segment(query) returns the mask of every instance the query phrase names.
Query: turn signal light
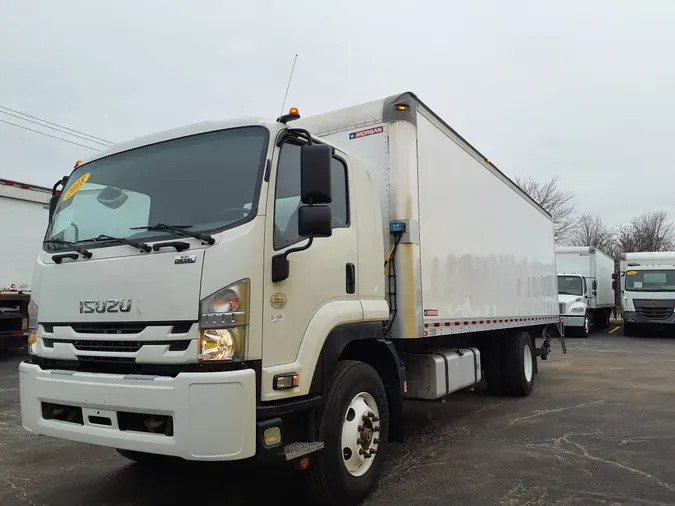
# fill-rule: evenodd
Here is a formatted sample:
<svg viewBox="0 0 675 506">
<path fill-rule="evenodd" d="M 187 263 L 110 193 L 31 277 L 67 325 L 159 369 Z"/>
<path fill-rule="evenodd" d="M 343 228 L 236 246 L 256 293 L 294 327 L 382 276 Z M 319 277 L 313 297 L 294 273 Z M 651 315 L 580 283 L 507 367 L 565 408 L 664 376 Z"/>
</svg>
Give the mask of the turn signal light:
<svg viewBox="0 0 675 506">
<path fill-rule="evenodd" d="M 279 375 L 274 377 L 274 383 L 273 387 L 275 390 L 279 390 L 295 388 L 299 386 L 299 375 L 296 373 L 290 373 L 292 374 Z"/>
</svg>

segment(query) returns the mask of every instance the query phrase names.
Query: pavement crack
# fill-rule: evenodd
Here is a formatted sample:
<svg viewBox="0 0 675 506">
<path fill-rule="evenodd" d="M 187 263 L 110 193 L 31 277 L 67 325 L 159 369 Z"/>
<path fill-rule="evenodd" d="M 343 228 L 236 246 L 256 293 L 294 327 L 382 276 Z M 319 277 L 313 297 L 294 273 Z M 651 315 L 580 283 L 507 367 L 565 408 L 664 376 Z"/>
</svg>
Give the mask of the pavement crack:
<svg viewBox="0 0 675 506">
<path fill-rule="evenodd" d="M 528 416 L 515 418 L 505 427 L 500 430 L 504 430 L 509 428 L 518 422 L 525 420 L 536 418 L 543 416 L 573 409 L 576 409 L 592 405 L 598 404 L 604 402 L 602 399 L 595 401 L 569 406 L 559 408 L 542 410 L 535 410 L 534 414 Z"/>
<path fill-rule="evenodd" d="M 580 450 L 583 453 L 579 454 L 562 448 L 558 445 L 558 450 L 563 452 L 597 462 L 605 463 L 605 464 L 617 467 L 629 472 L 639 475 L 651 480 L 670 491 L 675 492 L 675 488 L 666 482 L 657 477 L 646 472 L 617 462 L 592 455 L 590 453 L 584 446 L 569 439 L 570 435 L 565 435 L 558 440 L 573 446 Z"/>
<path fill-rule="evenodd" d="M 0 475 L 0 481 L 6 484 L 9 488 L 15 492 L 15 497 L 20 500 L 32 506 L 37 506 L 37 504 L 28 497 L 27 492 L 25 488 L 15 483 L 13 475 L 8 474 Z"/>
</svg>

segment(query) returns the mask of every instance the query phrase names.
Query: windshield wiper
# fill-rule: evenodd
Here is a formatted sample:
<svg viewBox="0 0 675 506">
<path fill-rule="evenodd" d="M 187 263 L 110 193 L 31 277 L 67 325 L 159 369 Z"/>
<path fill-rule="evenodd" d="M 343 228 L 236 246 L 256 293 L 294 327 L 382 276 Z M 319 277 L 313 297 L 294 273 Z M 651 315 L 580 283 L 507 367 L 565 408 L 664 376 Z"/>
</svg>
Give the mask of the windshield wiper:
<svg viewBox="0 0 675 506">
<path fill-rule="evenodd" d="M 172 231 L 180 235 L 191 237 L 204 241 L 210 245 L 214 245 L 215 240 L 211 235 L 204 233 L 186 230 L 188 228 L 192 227 L 192 225 L 170 225 L 159 223 L 155 225 L 132 227 L 132 229 L 155 231 Z"/>
<path fill-rule="evenodd" d="M 136 241 L 132 239 L 115 237 L 103 234 L 101 234 L 98 236 L 93 238 L 77 241 L 78 243 L 91 242 L 100 242 L 107 241 L 116 242 L 120 244 L 125 244 L 131 246 L 147 253 L 153 249 L 149 245 L 145 243 L 140 241 Z"/>
<path fill-rule="evenodd" d="M 48 239 L 43 241 L 44 243 L 53 244 L 59 244 L 64 245 L 70 247 L 75 251 L 85 257 L 89 259 L 92 257 L 92 253 L 86 249 L 79 246 L 75 243 L 67 241 L 60 239 Z"/>
</svg>

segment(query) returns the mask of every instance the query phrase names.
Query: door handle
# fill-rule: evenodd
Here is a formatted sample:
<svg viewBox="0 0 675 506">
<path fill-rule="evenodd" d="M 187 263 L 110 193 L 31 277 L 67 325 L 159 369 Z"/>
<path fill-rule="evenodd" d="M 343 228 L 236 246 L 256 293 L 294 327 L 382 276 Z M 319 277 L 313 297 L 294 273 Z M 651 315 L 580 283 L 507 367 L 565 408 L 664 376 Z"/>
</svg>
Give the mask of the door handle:
<svg viewBox="0 0 675 506">
<path fill-rule="evenodd" d="M 353 263 L 346 263 L 346 291 L 349 295 L 355 293 L 356 284 L 355 267 Z"/>
</svg>

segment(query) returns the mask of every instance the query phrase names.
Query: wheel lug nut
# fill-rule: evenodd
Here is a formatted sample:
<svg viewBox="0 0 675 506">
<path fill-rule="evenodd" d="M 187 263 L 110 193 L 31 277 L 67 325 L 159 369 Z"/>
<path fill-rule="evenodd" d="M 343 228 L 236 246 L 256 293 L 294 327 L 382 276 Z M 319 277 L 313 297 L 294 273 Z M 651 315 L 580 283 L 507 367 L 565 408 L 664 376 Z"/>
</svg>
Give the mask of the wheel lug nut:
<svg viewBox="0 0 675 506">
<path fill-rule="evenodd" d="M 372 442 L 374 444 L 378 444 L 380 443 L 380 439 L 378 438 L 374 438 Z"/>
<path fill-rule="evenodd" d="M 377 453 L 377 449 L 372 448 L 374 449 L 370 449 L 370 455 L 376 454 Z"/>
<path fill-rule="evenodd" d="M 360 432 L 364 430 L 364 426 L 360 425 L 357 428 L 358 431 Z"/>
<path fill-rule="evenodd" d="M 379 417 L 373 415 L 372 417 L 372 421 L 374 422 L 378 422 L 380 420 Z"/>
<path fill-rule="evenodd" d="M 380 427 L 379 426 L 375 426 L 374 428 L 373 426 L 373 431 L 376 431 L 374 432 L 380 431 Z"/>
<path fill-rule="evenodd" d="M 364 444 L 364 440 L 360 438 L 356 438 L 358 439 L 356 441 L 358 445 L 360 445 Z"/>
</svg>

